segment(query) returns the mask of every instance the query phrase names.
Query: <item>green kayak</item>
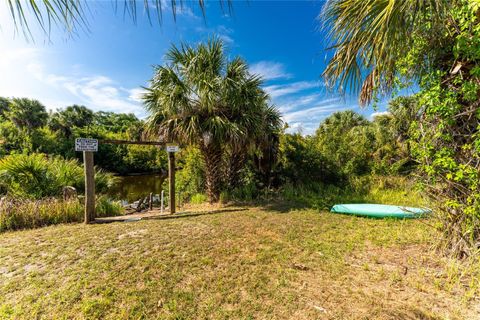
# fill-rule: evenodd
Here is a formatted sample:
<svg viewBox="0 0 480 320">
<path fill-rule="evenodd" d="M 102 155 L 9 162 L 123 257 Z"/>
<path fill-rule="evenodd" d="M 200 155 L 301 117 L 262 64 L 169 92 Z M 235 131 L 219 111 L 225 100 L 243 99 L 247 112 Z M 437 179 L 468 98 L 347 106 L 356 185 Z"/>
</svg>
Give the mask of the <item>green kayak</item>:
<svg viewBox="0 0 480 320">
<path fill-rule="evenodd" d="M 331 212 L 338 213 L 377 218 L 417 218 L 422 217 L 431 213 L 431 209 L 410 207 L 388 205 L 374 204 L 337 204 L 332 207 Z"/>
</svg>

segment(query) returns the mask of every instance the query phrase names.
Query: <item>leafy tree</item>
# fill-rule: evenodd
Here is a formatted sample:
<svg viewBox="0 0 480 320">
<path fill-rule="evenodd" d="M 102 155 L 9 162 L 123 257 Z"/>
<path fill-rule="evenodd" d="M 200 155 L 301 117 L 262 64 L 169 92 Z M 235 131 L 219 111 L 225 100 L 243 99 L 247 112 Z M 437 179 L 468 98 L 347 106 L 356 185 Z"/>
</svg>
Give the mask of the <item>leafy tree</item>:
<svg viewBox="0 0 480 320">
<path fill-rule="evenodd" d="M 99 111 L 94 114 L 93 120 L 93 124 L 104 128 L 109 131 L 117 133 L 126 131 L 133 128 L 143 128 L 143 124 L 134 114 L 130 113 L 131 114 L 109 112 Z"/>
<path fill-rule="evenodd" d="M 150 114 L 148 122 L 150 129 L 165 141 L 174 141 L 187 145 L 194 145 L 200 149 L 205 166 L 207 194 L 211 203 L 219 200 L 223 169 L 222 166 L 226 148 L 234 148 L 233 155 L 244 150 L 247 137 L 257 134 L 263 129 L 264 122 L 261 118 L 266 112 L 268 96 L 260 89 L 261 81 L 257 76 L 249 75 L 247 65 L 239 57 L 228 62 L 224 52 L 224 45 L 219 39 L 212 39 L 207 43 L 203 43 L 194 48 L 184 44 L 180 47 L 173 46 L 166 55 L 167 65 L 155 67 L 155 74 L 144 97 L 145 106 Z"/>
<path fill-rule="evenodd" d="M 2 97 L 0 97 L 0 121 L 2 117 L 4 117 L 9 108 L 8 107 L 10 102 L 9 99 Z"/>
<path fill-rule="evenodd" d="M 0 120 L 0 155 L 5 154 L 27 152 L 31 152 L 32 150 L 31 136 L 24 130 L 19 129 L 14 123 L 8 120 L 4 121 Z"/>
<path fill-rule="evenodd" d="M 77 127 L 82 128 L 91 125 L 93 121 L 94 113 L 89 109 L 84 106 L 72 105 L 63 110 L 58 111 L 52 114 L 49 118 L 49 127 L 54 130 L 58 130 L 62 131 L 64 135 L 68 138 L 72 135 L 72 128 Z"/>
<path fill-rule="evenodd" d="M 177 191 L 181 194 L 183 199 L 188 199 L 197 194 L 204 194 L 205 190 L 205 176 L 204 167 L 201 154 L 199 149 L 195 147 L 188 147 L 180 151 L 178 165 L 179 169 L 176 174 L 176 185 Z"/>
<path fill-rule="evenodd" d="M 389 113 L 388 114 L 378 115 L 374 117 L 372 124 L 372 128 L 374 136 L 374 151 L 372 156 L 373 160 L 373 172 L 377 174 L 382 174 L 386 175 L 391 174 L 404 174 L 410 172 L 413 165 L 408 147 L 409 146 L 408 142 L 400 139 L 400 135 L 396 128 L 395 123 L 398 121 L 393 114 Z"/>
<path fill-rule="evenodd" d="M 294 134 L 283 134 L 280 136 L 279 153 L 279 163 L 277 168 L 278 176 L 282 181 L 278 181 L 283 184 L 290 183 L 296 186 L 303 185 L 308 185 L 316 183 L 329 183 L 336 184 L 343 180 L 339 171 L 335 164 L 322 154 L 317 151 L 315 139 L 309 136 L 305 137 L 298 133 Z"/>
<path fill-rule="evenodd" d="M 266 106 L 267 95 L 263 92 L 259 92 L 257 96 L 261 99 L 257 102 L 253 100 L 253 103 L 237 110 L 238 114 L 233 114 L 232 117 L 238 119 L 239 124 L 245 128 L 243 136 L 232 138 L 225 151 L 225 179 L 227 188 L 231 190 L 239 186 L 242 181 L 241 178 L 242 171 L 248 159 L 255 157 L 258 169 L 263 171 L 264 178 L 268 179 L 272 169 L 271 165 L 275 163 L 278 150 L 278 136 L 282 123 L 278 110 L 273 106 Z M 255 85 L 259 88 L 259 83 Z"/>
<path fill-rule="evenodd" d="M 369 173 L 372 166 L 372 155 L 374 148 L 374 136 L 370 122 L 361 115 L 349 110 L 348 111 L 336 112 L 324 120 L 320 125 L 316 132 L 315 136 L 316 144 L 320 154 L 334 162 L 337 167 L 346 175 L 359 175 Z"/>
<path fill-rule="evenodd" d="M 359 97 L 360 104 L 367 104 L 378 95 L 387 92 L 397 84 L 396 77 L 399 73 L 398 60 L 410 53 L 411 47 L 416 51 L 413 33 L 420 28 L 422 23 L 427 23 L 431 28 L 430 33 L 435 34 L 441 30 L 447 10 L 450 6 L 451 1 L 443 0 L 429 0 L 425 1 L 413 0 L 394 1 L 374 0 L 332 0 L 326 2 L 321 16 L 325 22 L 325 28 L 329 33 L 334 53 L 323 73 L 327 83 L 331 87 L 335 87 L 342 91 L 349 90 L 360 92 Z M 416 70 L 422 69 L 424 64 L 416 65 Z M 410 78 L 412 73 L 408 71 Z"/>
</svg>

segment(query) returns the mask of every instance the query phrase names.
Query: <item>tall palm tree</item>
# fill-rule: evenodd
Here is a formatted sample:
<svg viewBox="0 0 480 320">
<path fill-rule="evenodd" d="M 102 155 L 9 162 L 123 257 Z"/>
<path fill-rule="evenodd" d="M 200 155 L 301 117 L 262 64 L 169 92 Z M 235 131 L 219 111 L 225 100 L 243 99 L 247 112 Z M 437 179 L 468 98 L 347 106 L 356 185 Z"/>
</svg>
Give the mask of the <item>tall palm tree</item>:
<svg viewBox="0 0 480 320">
<path fill-rule="evenodd" d="M 328 0 L 323 9 L 322 16 L 332 42 L 334 53 L 323 74 L 329 87 L 335 87 L 341 91 L 349 90 L 360 93 L 358 101 L 362 104 L 369 104 L 376 93 L 388 92 L 393 86 L 397 70 L 396 62 L 408 51 L 413 40 L 411 36 L 415 23 L 418 19 L 428 17 L 430 23 L 442 23 L 441 18 L 445 13 L 449 1 L 445 0 Z M 423 66 L 417 66 L 418 70 Z"/>
<path fill-rule="evenodd" d="M 156 67 L 154 76 L 143 98 L 147 110 L 150 114 L 147 123 L 149 129 L 165 141 L 175 141 L 183 144 L 194 145 L 200 149 L 204 160 L 206 176 L 206 189 L 210 202 L 218 202 L 223 175 L 222 165 L 226 149 L 235 149 L 235 154 L 241 150 L 246 138 L 261 132 L 264 123 L 261 118 L 267 105 L 268 97 L 260 87 L 261 81 L 257 76 L 249 74 L 247 65 L 240 57 L 227 62 L 223 43 L 217 39 L 211 39 L 206 43 L 199 44 L 196 48 L 184 44 L 179 47 L 173 46 L 166 55 L 167 65 Z"/>
</svg>

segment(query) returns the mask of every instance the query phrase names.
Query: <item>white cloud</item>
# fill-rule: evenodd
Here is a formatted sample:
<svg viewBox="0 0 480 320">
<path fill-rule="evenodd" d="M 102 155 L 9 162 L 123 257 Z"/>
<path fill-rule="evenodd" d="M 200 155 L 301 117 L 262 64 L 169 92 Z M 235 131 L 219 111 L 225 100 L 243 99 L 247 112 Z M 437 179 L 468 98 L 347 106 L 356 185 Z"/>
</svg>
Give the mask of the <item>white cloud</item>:
<svg viewBox="0 0 480 320">
<path fill-rule="evenodd" d="M 251 65 L 249 68 L 250 73 L 254 74 L 259 75 L 265 80 L 284 79 L 288 79 L 293 76 L 285 71 L 285 66 L 281 63 L 270 61 L 261 61 Z"/>
<path fill-rule="evenodd" d="M 184 16 L 188 18 L 200 19 L 200 17 L 195 14 L 190 6 L 181 1 L 175 8 L 175 13 L 177 17 L 180 16 Z M 159 4 L 161 7 L 162 11 L 162 15 L 168 14 L 172 14 L 173 16 L 173 12 L 170 0 L 160 0 Z M 149 9 L 154 11 L 158 9 L 157 4 L 153 1 L 149 1 L 148 4 Z"/>
<path fill-rule="evenodd" d="M 323 119 L 327 115 L 333 112 L 342 110 L 346 108 L 344 105 L 334 103 L 334 104 L 321 105 L 301 110 L 293 112 L 287 113 L 284 115 L 284 119 L 288 122 L 295 122 L 304 120 L 308 120 L 309 122 Z"/>
<path fill-rule="evenodd" d="M 370 117 L 372 120 L 376 118 L 376 117 L 383 116 L 388 116 L 392 115 L 391 112 L 387 111 L 382 111 L 384 112 L 373 112 L 370 116 Z"/>
<path fill-rule="evenodd" d="M 339 102 L 340 98 L 337 97 L 325 99 L 324 95 L 320 93 L 314 93 L 312 94 L 303 95 L 291 98 L 281 99 L 277 99 L 282 101 L 277 102 L 277 106 L 281 112 L 286 113 L 301 109 L 305 107 L 310 107 L 316 105 L 327 103 Z"/>
<path fill-rule="evenodd" d="M 110 78 L 102 75 L 87 76 L 78 78 L 61 76 L 50 74 L 39 73 L 39 79 L 49 84 L 61 89 L 63 88 L 76 97 L 79 102 L 95 110 L 99 110 L 126 113 L 134 113 L 138 116 L 143 115 L 143 110 L 139 102 L 136 98 L 140 89 L 123 89 L 120 85 Z"/>
<path fill-rule="evenodd" d="M 223 25 L 219 25 L 214 28 L 208 28 L 204 26 L 199 26 L 195 28 L 195 31 L 199 33 L 203 33 L 209 35 L 213 35 L 221 39 L 225 44 L 232 45 L 234 44 L 234 40 L 232 36 L 234 32 L 234 30 Z"/>
<path fill-rule="evenodd" d="M 271 98 L 276 98 L 287 95 L 300 92 L 309 89 L 316 88 L 316 87 L 320 88 L 321 84 L 319 81 L 302 81 L 298 82 L 295 82 L 287 84 L 277 85 L 272 85 L 264 87 L 264 90 L 269 94 Z"/>
<path fill-rule="evenodd" d="M 0 75 L 0 96 L 11 97 L 26 97 L 40 100 L 50 111 L 73 104 L 83 104 L 96 111 L 100 110 L 118 112 L 134 113 L 140 117 L 144 115 L 144 111 L 139 100 L 140 88 L 125 88 L 109 77 L 104 75 L 87 75 L 79 73 L 78 67 L 73 68 L 67 75 L 60 74 L 50 71 L 51 67 L 47 68 L 41 61 L 48 61 L 44 56 L 46 51 L 42 49 L 25 48 L 5 45 L 0 47 Z"/>
</svg>

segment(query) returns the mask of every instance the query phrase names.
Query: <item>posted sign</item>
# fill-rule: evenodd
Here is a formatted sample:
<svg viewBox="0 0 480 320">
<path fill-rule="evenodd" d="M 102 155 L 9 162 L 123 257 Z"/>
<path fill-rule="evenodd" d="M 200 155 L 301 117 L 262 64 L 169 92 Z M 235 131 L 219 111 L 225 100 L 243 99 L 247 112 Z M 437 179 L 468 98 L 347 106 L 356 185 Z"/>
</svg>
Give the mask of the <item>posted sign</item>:
<svg viewBox="0 0 480 320">
<path fill-rule="evenodd" d="M 80 151 L 97 152 L 98 150 L 98 140 L 96 139 L 82 138 L 76 138 L 75 143 L 75 151 Z"/>
<path fill-rule="evenodd" d="M 169 152 L 178 152 L 179 150 L 179 146 L 177 145 L 173 145 L 174 144 L 170 145 L 167 145 L 166 147 L 166 151 Z"/>
</svg>

